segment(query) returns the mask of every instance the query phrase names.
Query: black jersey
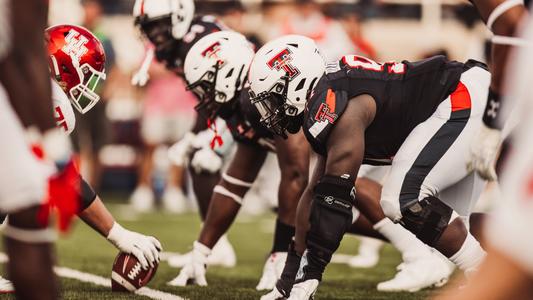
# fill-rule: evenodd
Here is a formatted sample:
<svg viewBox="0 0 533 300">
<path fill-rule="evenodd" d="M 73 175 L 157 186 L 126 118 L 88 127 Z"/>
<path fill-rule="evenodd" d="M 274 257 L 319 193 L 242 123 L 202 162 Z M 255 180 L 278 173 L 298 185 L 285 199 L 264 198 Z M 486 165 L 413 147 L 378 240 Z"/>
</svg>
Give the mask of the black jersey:
<svg viewBox="0 0 533 300">
<path fill-rule="evenodd" d="M 412 130 L 419 124 L 431 116 L 441 102 L 456 89 L 465 65 L 455 61 L 449 61 L 443 56 L 437 56 L 424 60 L 416 62 L 387 63 L 379 64 L 366 58 L 352 55 L 343 57 L 339 62 L 328 66 L 326 74 L 320 80 L 307 106 L 304 124 L 304 132 L 314 150 L 321 155 L 326 155 L 326 143 L 332 128 L 345 109 L 349 100 L 359 95 L 366 94 L 372 96 L 376 103 L 376 111 L 375 118 L 365 131 L 365 145 L 364 162 L 370 164 L 389 164 L 399 148 Z"/>
<path fill-rule="evenodd" d="M 205 36 L 211 33 L 228 29 L 213 16 L 206 15 L 204 16 L 197 16 L 192 21 L 188 31 L 181 40 L 176 40 L 172 53 L 172 62 L 166 66 L 181 75 L 183 74 L 183 66 L 186 57 L 189 51 L 195 43 Z"/>
<path fill-rule="evenodd" d="M 240 94 L 239 98 L 233 113 L 229 117 L 225 119 L 227 125 L 231 132 L 233 137 L 237 142 L 259 147 L 271 151 L 275 151 L 274 135 L 260 123 L 260 116 L 250 100 L 249 97 L 248 89 L 244 89 Z"/>
</svg>

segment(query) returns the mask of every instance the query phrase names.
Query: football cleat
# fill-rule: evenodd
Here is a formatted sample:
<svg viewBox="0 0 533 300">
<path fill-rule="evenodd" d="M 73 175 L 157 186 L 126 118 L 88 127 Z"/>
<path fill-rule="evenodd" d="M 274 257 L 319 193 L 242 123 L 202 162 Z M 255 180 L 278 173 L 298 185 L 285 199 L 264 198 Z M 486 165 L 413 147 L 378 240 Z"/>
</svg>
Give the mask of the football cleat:
<svg viewBox="0 0 533 300">
<path fill-rule="evenodd" d="M 453 271 L 445 260 L 441 257 L 433 253 L 429 255 L 419 257 L 410 261 L 406 261 L 398 266 L 398 272 L 393 279 L 377 284 L 377 291 L 388 292 L 416 292 L 423 289 L 433 287 L 440 287 L 447 283 L 449 277 Z"/>
<path fill-rule="evenodd" d="M 183 192 L 180 188 L 174 187 L 167 187 L 162 197 L 162 204 L 165 211 L 172 213 L 179 214 L 184 213 L 187 209 L 187 199 Z"/>
<path fill-rule="evenodd" d="M 130 197 L 130 203 L 135 210 L 139 212 L 146 212 L 151 210 L 155 201 L 153 192 L 150 187 L 143 185 L 137 187 Z"/>
<path fill-rule="evenodd" d="M 319 281 L 315 279 L 311 279 L 295 284 L 292 289 L 289 298 L 286 299 L 291 300 L 310 300 L 314 299 L 314 294 L 315 294 L 319 284 Z"/>
<path fill-rule="evenodd" d="M 272 291 L 269 292 L 269 293 L 262 296 L 261 296 L 260 300 L 283 300 L 287 299 L 275 286 Z"/>
<path fill-rule="evenodd" d="M 348 262 L 348 266 L 355 268 L 371 268 L 376 266 L 379 261 L 380 250 L 384 243 L 379 240 L 371 238 L 362 237 L 361 242 L 359 248 L 359 254 L 351 258 Z"/>
<path fill-rule="evenodd" d="M 280 277 L 284 267 L 287 256 L 287 252 L 275 252 L 270 255 L 265 263 L 262 276 L 257 286 L 256 285 L 256 290 L 272 290 L 275 286 L 277 281 Z"/>
<path fill-rule="evenodd" d="M 213 247 L 212 252 L 207 259 L 207 265 L 211 266 L 234 267 L 236 264 L 236 257 L 235 252 L 232 246 L 226 236 L 224 234 L 219 240 L 215 246 Z M 183 268 L 190 260 L 191 255 L 192 251 L 182 255 L 178 255 L 172 256 L 168 258 L 168 262 L 169 266 L 177 268 Z"/>
</svg>

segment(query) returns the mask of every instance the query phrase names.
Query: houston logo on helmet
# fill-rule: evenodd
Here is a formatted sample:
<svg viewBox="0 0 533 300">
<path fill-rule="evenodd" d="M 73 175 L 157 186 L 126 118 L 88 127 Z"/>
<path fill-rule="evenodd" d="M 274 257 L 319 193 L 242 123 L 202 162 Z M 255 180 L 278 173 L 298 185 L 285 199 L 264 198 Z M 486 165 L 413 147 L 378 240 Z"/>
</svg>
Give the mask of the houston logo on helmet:
<svg viewBox="0 0 533 300">
<path fill-rule="evenodd" d="M 66 44 L 63 46 L 62 51 L 68 54 L 72 57 L 79 62 L 82 56 L 88 52 L 88 48 L 85 46 L 89 41 L 85 36 L 81 35 L 77 30 L 71 29 L 68 33 L 65 39 Z"/>
<path fill-rule="evenodd" d="M 289 76 L 289 80 L 292 80 L 300 74 L 299 70 L 291 64 L 292 58 L 292 53 L 288 47 L 276 55 L 266 63 L 270 69 L 283 70 Z"/>
</svg>

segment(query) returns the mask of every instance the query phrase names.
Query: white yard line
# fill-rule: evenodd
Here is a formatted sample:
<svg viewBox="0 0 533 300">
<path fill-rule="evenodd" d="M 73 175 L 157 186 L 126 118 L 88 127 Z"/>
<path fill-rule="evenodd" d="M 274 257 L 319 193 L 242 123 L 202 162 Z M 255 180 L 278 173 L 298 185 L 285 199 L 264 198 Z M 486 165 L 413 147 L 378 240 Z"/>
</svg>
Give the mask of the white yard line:
<svg viewBox="0 0 533 300">
<path fill-rule="evenodd" d="M 107 278 L 93 274 L 83 272 L 73 269 L 65 267 L 54 267 L 55 273 L 60 277 L 72 279 L 97 285 L 111 288 L 111 282 L 110 278 Z M 148 288 L 149 287 L 144 287 L 134 292 L 136 294 L 148 297 L 152 299 L 167 300 L 185 300 L 185 298 L 180 297 L 176 295 Z M 8 258 L 4 253 L 0 253 L 0 263 L 8 262 Z"/>
</svg>

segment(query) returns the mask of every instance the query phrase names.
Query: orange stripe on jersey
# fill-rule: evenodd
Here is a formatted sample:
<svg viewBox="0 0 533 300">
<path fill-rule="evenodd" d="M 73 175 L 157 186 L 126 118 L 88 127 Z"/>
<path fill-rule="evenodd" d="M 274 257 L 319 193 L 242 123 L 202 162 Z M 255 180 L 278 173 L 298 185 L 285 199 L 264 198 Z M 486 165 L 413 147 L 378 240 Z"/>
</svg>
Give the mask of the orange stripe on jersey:
<svg viewBox="0 0 533 300">
<path fill-rule="evenodd" d="M 470 109 L 471 107 L 471 100 L 470 95 L 467 88 L 466 87 L 462 82 L 459 82 L 457 87 L 455 91 L 450 95 L 451 99 L 452 112 L 461 110 Z"/>
<path fill-rule="evenodd" d="M 330 112 L 333 113 L 335 112 L 336 102 L 336 97 L 334 92 L 330 89 L 328 89 L 326 99 L 326 103 L 328 107 Z"/>
</svg>

